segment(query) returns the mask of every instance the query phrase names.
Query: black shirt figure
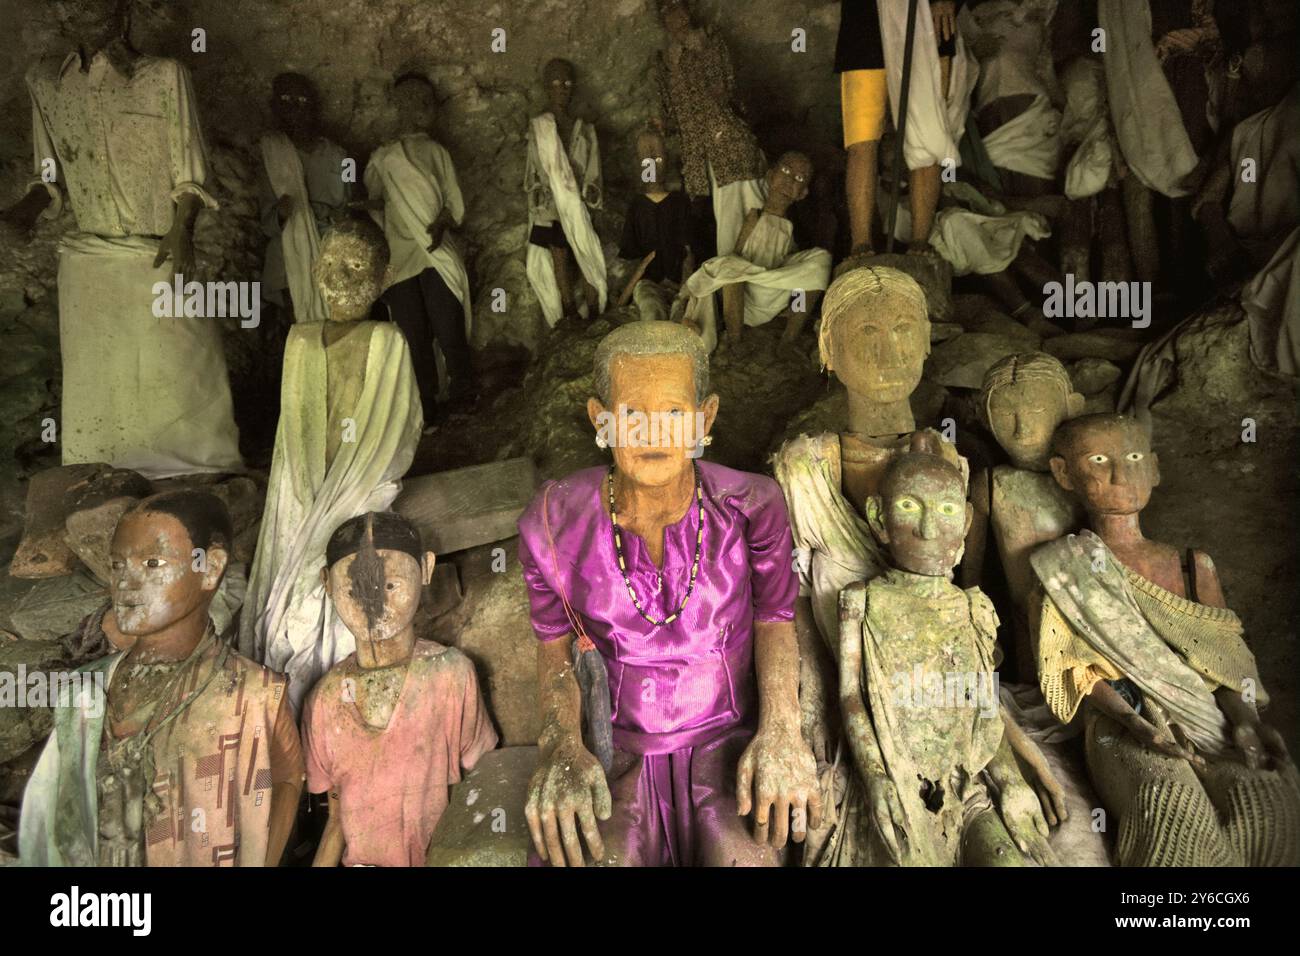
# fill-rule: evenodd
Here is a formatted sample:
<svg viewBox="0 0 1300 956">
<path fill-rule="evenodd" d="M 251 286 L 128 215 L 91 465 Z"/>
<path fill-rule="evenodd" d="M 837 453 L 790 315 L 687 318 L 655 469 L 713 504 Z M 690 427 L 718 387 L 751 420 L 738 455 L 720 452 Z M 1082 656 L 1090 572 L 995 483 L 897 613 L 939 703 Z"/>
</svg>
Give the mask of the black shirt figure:
<svg viewBox="0 0 1300 956">
<path fill-rule="evenodd" d="M 640 260 L 653 251 L 656 255 L 646 268 L 643 278 L 655 282 L 666 280 L 682 282 L 682 270 L 689 242 L 689 204 L 683 192 L 673 191 L 657 202 L 645 195 L 637 195 L 629 205 L 618 256 L 625 259 Z"/>
</svg>

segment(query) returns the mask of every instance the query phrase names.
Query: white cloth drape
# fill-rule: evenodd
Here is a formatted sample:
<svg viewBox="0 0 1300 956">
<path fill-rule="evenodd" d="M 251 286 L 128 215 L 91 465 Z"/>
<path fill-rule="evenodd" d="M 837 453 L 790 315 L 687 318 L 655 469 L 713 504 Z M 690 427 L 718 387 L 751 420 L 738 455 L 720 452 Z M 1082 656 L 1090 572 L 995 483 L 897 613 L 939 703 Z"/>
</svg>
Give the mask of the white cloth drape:
<svg viewBox="0 0 1300 956">
<path fill-rule="evenodd" d="M 412 462 L 423 425 L 419 395 L 405 338 L 394 324 L 366 322 L 350 336 L 368 336 L 365 376 L 355 408 L 348 417 L 354 426 L 353 440 L 340 442 L 333 461 L 326 464 L 330 422 L 327 391 L 328 369 L 321 324 L 295 324 L 286 343 L 280 415 L 265 508 L 241 622 L 239 644 L 241 653 L 289 676 L 289 696 L 296 712 L 315 681 L 335 663 L 354 650 L 355 640 L 335 615 L 320 578 L 328 538 L 346 520 L 369 511 L 386 511 L 400 490 L 400 480 Z"/>
<path fill-rule="evenodd" d="M 1171 198 L 1188 194 L 1181 181 L 1197 165 L 1197 157 L 1186 131 L 1178 104 L 1157 58 L 1151 35 L 1151 12 L 1148 0 L 1098 0 L 1099 24 L 1106 37 L 1106 52 L 1102 58 L 1106 74 L 1107 90 L 1115 132 L 1126 164 L 1143 185 Z"/>
<path fill-rule="evenodd" d="M 978 78 L 979 68 L 959 33 L 956 38 L 956 51 L 951 64 L 948 97 L 943 96 L 937 41 L 928 0 L 919 0 L 909 86 L 908 112 L 904 144 L 904 158 L 908 169 L 921 169 L 950 160 L 954 166 L 961 163 L 958 145 L 964 132 L 971 94 Z M 878 8 L 891 110 L 897 124 L 907 26 L 907 0 L 880 0 Z"/>
<path fill-rule="evenodd" d="M 801 596 L 809 597 L 818 630 L 836 658 L 838 654 L 838 593 L 853 582 L 873 579 L 888 566 L 888 556 L 875 539 L 865 519 L 856 512 L 842 491 L 840 435 L 826 432 L 815 436 L 803 435 L 786 442 L 772 460 L 774 474 L 786 497 L 794 543 L 802 558 L 798 566 Z"/>
<path fill-rule="evenodd" d="M 1106 188 L 1115 169 L 1115 160 L 1105 88 L 1104 68 L 1099 60 L 1081 55 L 1071 62 L 1061 74 L 1066 96 L 1066 103 L 1061 125 L 1061 137 L 1064 145 L 1078 145 L 1066 166 L 1064 190 L 1066 197 L 1073 200 L 1094 195 Z"/>
<path fill-rule="evenodd" d="M 446 207 L 457 227 L 464 219 L 465 205 L 453 164 L 448 151 L 425 134 L 412 134 L 380 147 L 372 156 L 363 175 L 369 198 L 384 200 L 384 210 L 371 210 L 372 218 L 384 229 L 390 252 L 389 286 L 394 285 L 433 267 L 461 303 L 464 310 L 466 337 L 470 336 L 472 321 L 470 285 L 462 254 L 455 237 L 448 231 L 439 246 L 430 252 L 428 228 Z"/>
<path fill-rule="evenodd" d="M 536 172 L 547 184 L 561 225 L 583 276 L 597 290 L 601 311 L 605 308 L 607 297 L 607 277 L 604 251 L 592 224 L 568 154 L 560 140 L 554 116 L 548 112 L 532 118 L 530 126 L 530 169 L 535 151 L 538 168 Z M 531 285 L 538 298 L 548 325 L 553 327 L 562 316 L 562 302 L 550 251 L 529 242 L 527 249 L 526 270 Z M 599 156 L 594 130 L 580 120 L 575 120 L 571 148 L 575 154 L 581 146 L 581 157 L 574 155 L 574 162 L 580 164 L 585 173 L 593 165 L 599 170 Z M 536 225 L 535 210 L 530 209 L 529 227 Z"/>
<path fill-rule="evenodd" d="M 286 134 L 274 130 L 262 136 L 260 143 L 262 158 L 273 192 L 277 197 L 288 195 L 293 199 L 293 209 L 282 226 L 280 239 L 286 276 L 297 322 L 323 322 L 328 316 L 328 307 L 312 274 L 312 268 L 319 254 L 320 240 L 310 200 L 301 159 L 296 148 Z"/>
<path fill-rule="evenodd" d="M 172 314 L 174 304 L 161 316 L 154 315 L 154 283 L 174 284 L 173 265 L 152 266 L 159 241 L 144 237 L 109 238 L 77 232 L 61 242 L 58 275 L 60 341 L 63 375 L 60 433 L 63 464 L 107 462 L 157 479 L 192 473 L 241 471 L 242 465 L 219 323 L 238 320 Z"/>
<path fill-rule="evenodd" d="M 990 161 L 997 167 L 1047 180 L 1055 180 L 1059 163 L 1060 147 L 1059 127 L 1060 115 L 1045 95 L 1039 95 L 1027 109 L 985 137 L 983 143 Z"/>
<path fill-rule="evenodd" d="M 720 187 L 716 181 L 711 164 L 708 164 L 708 171 L 710 179 L 712 204 L 715 219 L 716 255 L 723 256 L 733 253 L 746 216 L 751 209 L 761 209 L 766 203 L 768 188 L 765 178 L 736 181 Z"/>
<path fill-rule="evenodd" d="M 690 298 L 685 318 L 699 323 L 706 347 L 710 352 L 717 344 L 717 320 L 714 293 L 728 284 L 743 283 L 745 287 L 745 324 L 751 326 L 766 324 L 786 308 L 794 290 L 821 291 L 829 286 L 832 263 L 830 253 L 818 248 L 790 253 L 792 225 L 789 220 L 764 213 L 737 254 L 716 257 L 705 262 L 686 282 L 685 289 Z"/>
<path fill-rule="evenodd" d="M 1300 376 L 1300 227 L 1292 231 L 1271 259 L 1242 290 L 1241 302 L 1250 322 L 1252 358 L 1257 365 L 1292 377 Z"/>
<path fill-rule="evenodd" d="M 1044 239 L 1051 234 L 1049 221 L 1040 214 L 1027 211 L 1008 211 L 1001 203 L 985 197 L 967 183 L 944 184 L 944 197 L 965 204 L 947 206 L 938 212 L 929 242 L 951 264 L 955 275 L 998 273 L 1007 268 L 1017 255 L 1025 238 Z"/>
</svg>

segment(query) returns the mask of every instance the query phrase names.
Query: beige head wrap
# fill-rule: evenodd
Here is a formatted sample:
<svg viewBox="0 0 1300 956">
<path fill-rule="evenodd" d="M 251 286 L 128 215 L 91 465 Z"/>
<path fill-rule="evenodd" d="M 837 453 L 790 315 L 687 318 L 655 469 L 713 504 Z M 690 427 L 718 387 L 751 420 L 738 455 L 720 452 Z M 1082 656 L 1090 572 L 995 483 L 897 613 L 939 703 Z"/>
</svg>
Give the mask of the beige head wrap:
<svg viewBox="0 0 1300 956">
<path fill-rule="evenodd" d="M 832 283 L 823 300 L 819 342 L 820 359 L 824 368 L 833 370 L 831 360 L 834 329 L 838 321 L 863 299 L 868 299 L 873 308 L 901 308 L 915 313 L 923 323 L 929 324 L 925 296 L 921 286 L 909 275 L 899 270 L 883 266 L 855 268 L 845 273 Z"/>
<path fill-rule="evenodd" d="M 1060 386 L 1065 400 L 1068 406 L 1069 397 L 1074 391 L 1072 382 L 1068 372 L 1062 363 L 1052 355 L 1038 351 L 1014 354 L 1003 358 L 988 369 L 983 380 L 980 397 L 980 408 L 988 422 L 990 400 L 998 389 L 1015 383 L 1033 379 L 1051 381 Z"/>
</svg>

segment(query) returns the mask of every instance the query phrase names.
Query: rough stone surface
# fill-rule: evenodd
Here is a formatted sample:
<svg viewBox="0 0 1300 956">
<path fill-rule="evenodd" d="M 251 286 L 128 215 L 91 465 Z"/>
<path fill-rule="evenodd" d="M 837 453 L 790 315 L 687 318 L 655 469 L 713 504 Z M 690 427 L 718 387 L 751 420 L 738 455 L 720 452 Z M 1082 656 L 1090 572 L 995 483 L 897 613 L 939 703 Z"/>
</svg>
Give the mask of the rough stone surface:
<svg viewBox="0 0 1300 956">
<path fill-rule="evenodd" d="M 1119 387 L 1111 386 L 1096 393 L 1085 396 L 1083 414 L 1110 413 L 1116 411 L 1119 394 Z"/>
<path fill-rule="evenodd" d="M 960 324 L 953 322 L 932 322 L 930 331 L 932 344 L 946 341 L 962 333 L 965 329 Z"/>
<path fill-rule="evenodd" d="M 990 367 L 1005 356 L 1025 351 L 1026 347 L 1023 339 L 981 332 L 967 332 L 934 348 L 926 363 L 926 377 L 944 386 L 975 389 L 981 388 L 985 373 Z"/>
<path fill-rule="evenodd" d="M 457 647 L 474 661 L 481 687 L 505 746 L 535 744 L 539 730 L 536 636 L 531 627 L 527 594 L 517 556 L 516 539 L 459 553 L 456 558 L 465 599 L 433 622 L 432 638 Z"/>
<path fill-rule="evenodd" d="M 1259 369 L 1249 358 L 1249 329 L 1236 307 L 1227 307 L 1207 317 L 1208 321 L 1178 336 L 1175 345 L 1177 387 L 1157 401 L 1163 413 L 1189 417 L 1208 414 L 1215 418 L 1235 419 L 1239 438 L 1243 419 L 1249 418 L 1269 426 L 1275 437 L 1277 428 L 1296 428 L 1298 415 L 1294 399 L 1287 401 L 1285 397 L 1292 394 L 1284 381 Z"/>
<path fill-rule="evenodd" d="M 1055 336 L 1043 341 L 1043 350 L 1065 362 L 1086 358 L 1104 359 L 1113 362 L 1131 362 L 1141 349 L 1141 342 L 1130 337 L 1122 337 L 1103 331 L 1089 331 Z"/>
<path fill-rule="evenodd" d="M 97 507 L 80 510 L 68 516 L 66 523 L 66 540 L 84 567 L 99 582 L 107 586 L 111 574 L 110 551 L 112 538 L 118 522 L 131 503 L 130 499 L 120 498 L 105 502 Z"/>
<path fill-rule="evenodd" d="M 457 564 L 447 561 L 437 561 L 430 583 L 424 590 L 420 608 L 433 620 L 456 609 L 464 599 Z"/>
<path fill-rule="evenodd" d="M 442 555 L 515 536 L 516 521 L 532 497 L 537 481 L 534 465 L 529 458 L 514 458 L 415 478 L 404 481 L 402 491 L 392 508 L 413 522 L 420 531 L 424 547 Z"/>
<path fill-rule="evenodd" d="M 219 482 L 208 489 L 225 503 L 231 515 L 234 536 L 232 560 L 251 565 L 257 541 L 265 499 L 266 488 L 264 476 L 258 474 L 232 477 Z"/>
<path fill-rule="evenodd" d="M 27 578 L 47 578 L 69 573 L 78 566 L 78 559 L 65 540 L 66 494 L 69 489 L 104 469 L 98 465 L 72 465 L 41 472 L 30 481 L 26 498 L 26 519 L 23 536 L 9 569 L 11 576 Z"/>
<path fill-rule="evenodd" d="M 993 298 L 984 294 L 970 293 L 956 293 L 952 296 L 953 310 L 952 320 L 960 323 L 969 328 L 969 323 L 981 316 L 993 313 L 1004 313 L 1004 308 Z"/>
<path fill-rule="evenodd" d="M 50 669 L 56 668 L 64 660 L 59 646 L 41 642 L 0 640 L 0 765 L 13 760 L 29 750 L 49 734 L 53 719 L 48 699 L 34 700 L 24 695 L 23 706 L 18 706 L 17 683 L 21 679 L 30 691 L 36 678 L 44 685 L 50 684 L 45 678 Z"/>
<path fill-rule="evenodd" d="M 67 575 L 27 583 L 32 585 L 18 593 L 7 614 L 0 615 L 0 621 L 5 621 L 10 629 L 26 640 L 44 642 L 56 641 L 73 631 L 85 616 L 105 602 L 107 595 L 105 587 L 82 569 Z M 15 593 L 7 588 L 8 595 Z"/>
<path fill-rule="evenodd" d="M 523 811 L 527 795 L 527 784 L 539 761 L 536 747 L 507 747 L 484 754 L 471 772 L 452 788 L 448 805 L 433 834 L 426 860 L 430 867 L 526 867 L 531 838 Z"/>
<path fill-rule="evenodd" d="M 1105 359 L 1095 358 L 1083 358 L 1071 364 L 1068 369 L 1074 388 L 1085 396 L 1093 396 L 1115 384 L 1120 378 L 1122 373 L 1119 367 Z"/>
<path fill-rule="evenodd" d="M 962 316 L 959 323 L 967 332 L 997 335 L 1018 340 L 1022 343 L 1025 351 L 1032 351 L 1041 349 L 1042 338 L 1035 332 L 1006 314 L 995 310 Z"/>
</svg>

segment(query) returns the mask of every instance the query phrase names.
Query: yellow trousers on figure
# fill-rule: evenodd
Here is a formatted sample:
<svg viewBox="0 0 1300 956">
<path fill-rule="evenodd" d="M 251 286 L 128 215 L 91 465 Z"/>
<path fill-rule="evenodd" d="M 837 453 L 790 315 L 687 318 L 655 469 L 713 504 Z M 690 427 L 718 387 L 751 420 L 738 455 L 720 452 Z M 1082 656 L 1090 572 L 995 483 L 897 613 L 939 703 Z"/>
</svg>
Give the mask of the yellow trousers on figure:
<svg viewBox="0 0 1300 956">
<path fill-rule="evenodd" d="M 857 143 L 878 141 L 883 134 L 887 104 L 886 70 L 882 69 L 868 70 L 854 70 L 841 73 L 841 102 L 845 149 Z"/>
</svg>

